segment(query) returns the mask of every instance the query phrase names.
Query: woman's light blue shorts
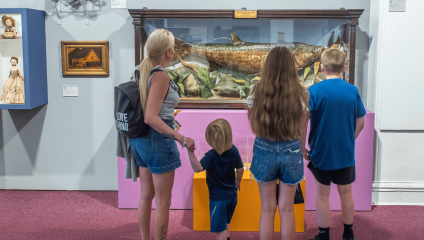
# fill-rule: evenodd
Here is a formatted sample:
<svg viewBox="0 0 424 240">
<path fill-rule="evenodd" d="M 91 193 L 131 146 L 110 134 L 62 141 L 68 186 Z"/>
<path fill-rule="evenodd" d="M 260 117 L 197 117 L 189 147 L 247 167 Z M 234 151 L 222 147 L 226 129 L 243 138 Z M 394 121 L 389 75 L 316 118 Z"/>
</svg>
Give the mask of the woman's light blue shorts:
<svg viewBox="0 0 424 240">
<path fill-rule="evenodd" d="M 151 128 L 148 136 L 141 138 L 136 138 L 130 139 L 130 143 L 131 149 L 138 166 L 145 168 L 149 168 L 150 172 L 154 174 L 159 174 L 169 172 L 176 169 L 181 166 L 180 155 L 177 146 L 176 141 L 168 138 Z M 166 124 L 172 128 L 174 127 L 174 119 L 170 120 L 163 120 Z"/>
</svg>

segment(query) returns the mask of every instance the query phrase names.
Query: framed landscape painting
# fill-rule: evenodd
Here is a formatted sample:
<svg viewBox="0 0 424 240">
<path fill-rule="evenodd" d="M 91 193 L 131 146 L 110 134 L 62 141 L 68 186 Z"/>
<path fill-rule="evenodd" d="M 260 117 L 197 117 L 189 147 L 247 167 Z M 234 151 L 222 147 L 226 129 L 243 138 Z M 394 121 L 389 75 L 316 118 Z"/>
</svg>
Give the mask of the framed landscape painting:
<svg viewBox="0 0 424 240">
<path fill-rule="evenodd" d="M 62 57 L 62 72 L 63 76 L 109 76 L 109 41 L 61 41 Z"/>
</svg>

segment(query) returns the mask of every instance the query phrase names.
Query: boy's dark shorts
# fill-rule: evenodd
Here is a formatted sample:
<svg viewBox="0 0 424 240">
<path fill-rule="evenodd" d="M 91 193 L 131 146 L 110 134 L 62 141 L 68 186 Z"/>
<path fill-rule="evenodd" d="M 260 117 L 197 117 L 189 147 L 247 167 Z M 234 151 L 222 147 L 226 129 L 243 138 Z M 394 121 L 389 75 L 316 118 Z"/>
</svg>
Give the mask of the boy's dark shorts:
<svg viewBox="0 0 424 240">
<path fill-rule="evenodd" d="M 216 233 L 218 233 L 226 230 L 227 228 L 227 224 L 230 224 L 235 208 L 237 204 L 237 196 L 226 200 L 217 201 L 213 201 L 211 199 L 209 203 L 210 211 L 210 231 Z"/>
<path fill-rule="evenodd" d="M 307 166 L 311 171 L 317 181 L 322 184 L 327 186 L 331 184 L 331 182 L 338 185 L 347 185 L 352 183 L 356 180 L 356 176 L 355 165 L 346 168 L 335 170 L 326 171 L 328 170 L 322 170 L 315 168 L 311 161 L 309 162 Z"/>
</svg>

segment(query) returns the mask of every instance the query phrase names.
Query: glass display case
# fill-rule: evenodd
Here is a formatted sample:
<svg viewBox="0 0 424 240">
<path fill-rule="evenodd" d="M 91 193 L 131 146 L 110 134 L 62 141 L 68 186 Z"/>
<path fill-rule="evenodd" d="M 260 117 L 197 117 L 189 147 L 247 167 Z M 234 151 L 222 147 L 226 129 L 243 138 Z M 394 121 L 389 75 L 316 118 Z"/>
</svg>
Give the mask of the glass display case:
<svg viewBox="0 0 424 240">
<path fill-rule="evenodd" d="M 45 28 L 45 16 L 43 11 L 21 8 L 12 9 L 8 8 L 0 8 L 0 17 L 1 17 L 0 30 L 0 109 L 31 109 L 47 103 L 47 80 L 46 57 Z"/>
<path fill-rule="evenodd" d="M 180 102 L 177 108 L 246 108 L 246 98 L 249 94 L 253 85 L 261 79 L 261 69 L 270 50 L 276 46 L 285 46 L 293 53 L 300 83 L 307 87 L 319 82 L 324 79 L 320 66 L 320 57 L 322 52 L 329 48 L 339 48 L 347 53 L 346 70 L 340 77 L 349 83 L 354 84 L 356 27 L 363 10 L 262 10 L 254 11 L 253 18 L 245 18 L 249 14 L 242 14 L 240 19 L 237 11 L 229 10 L 130 10 L 135 28 L 135 64 L 139 65 L 144 55 L 144 44 L 150 33 L 159 28 L 164 28 L 172 32 L 175 38 L 175 49 L 173 61 L 164 68 L 179 87 Z"/>
<path fill-rule="evenodd" d="M 232 142 L 234 146 L 238 149 L 240 156 L 245 167 L 245 169 L 248 169 L 252 160 L 253 154 L 253 145 L 255 137 L 256 136 L 250 135 L 245 135 L 236 133 L 232 133 Z M 205 156 L 206 152 L 207 152 L 212 149 L 210 145 L 207 142 L 204 134 L 198 136 L 198 138 L 196 142 L 198 146 L 196 150 L 196 156 L 199 160 L 199 161 Z"/>
</svg>

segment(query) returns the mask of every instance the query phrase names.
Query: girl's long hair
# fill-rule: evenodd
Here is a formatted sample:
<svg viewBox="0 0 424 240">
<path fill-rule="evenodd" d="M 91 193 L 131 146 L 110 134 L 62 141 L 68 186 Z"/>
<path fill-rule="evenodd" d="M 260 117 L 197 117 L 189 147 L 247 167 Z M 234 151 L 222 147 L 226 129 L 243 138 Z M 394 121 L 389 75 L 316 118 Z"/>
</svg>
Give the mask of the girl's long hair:
<svg viewBox="0 0 424 240">
<path fill-rule="evenodd" d="M 154 66 L 152 65 L 161 61 L 164 57 L 167 50 L 171 48 L 174 43 L 174 37 L 172 33 L 165 29 L 157 29 L 151 33 L 146 42 L 145 47 L 146 56 L 141 63 L 139 67 L 140 73 L 139 85 L 140 93 L 140 100 L 142 105 L 143 111 L 145 111 L 148 93 L 147 87 L 148 83 L 148 80 L 150 76 L 150 72 Z"/>
<path fill-rule="evenodd" d="M 259 137 L 271 140 L 292 140 L 300 137 L 300 120 L 303 112 L 309 110 L 307 90 L 299 82 L 294 58 L 291 52 L 285 47 L 275 47 L 270 52 L 267 57 L 262 70 L 261 79 L 253 88 L 252 92 L 253 98 L 253 106 L 249 111 L 249 118 L 252 131 Z"/>
</svg>

